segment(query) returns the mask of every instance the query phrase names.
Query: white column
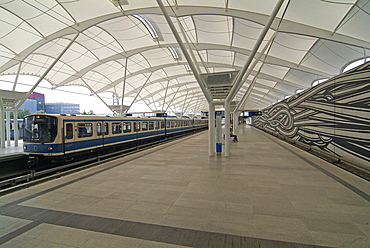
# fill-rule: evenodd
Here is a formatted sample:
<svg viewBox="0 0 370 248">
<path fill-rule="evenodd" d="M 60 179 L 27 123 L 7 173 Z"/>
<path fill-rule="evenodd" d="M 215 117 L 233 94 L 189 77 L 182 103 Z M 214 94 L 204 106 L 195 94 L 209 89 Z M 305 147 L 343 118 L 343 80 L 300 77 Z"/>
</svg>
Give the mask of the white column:
<svg viewBox="0 0 370 248">
<path fill-rule="evenodd" d="M 14 146 L 17 147 L 18 147 L 19 132 L 18 125 L 18 111 L 16 110 L 13 115 L 14 117 Z"/>
<path fill-rule="evenodd" d="M 230 103 L 231 102 L 227 101 L 225 103 L 225 157 L 230 156 L 230 121 Z"/>
<path fill-rule="evenodd" d="M 209 103 L 209 117 L 208 115 L 209 120 L 208 124 L 209 130 L 208 129 L 209 147 L 209 156 L 214 156 L 215 154 L 215 107 L 213 103 Z"/>
<path fill-rule="evenodd" d="M 9 146 L 11 145 L 11 136 L 10 133 L 11 135 L 10 125 L 11 127 L 10 122 L 11 122 L 10 119 L 10 112 L 8 111 L 6 111 L 6 139 L 7 137 L 6 142 L 8 147 Z"/>
<path fill-rule="evenodd" d="M 233 114 L 233 128 L 236 130 L 239 124 L 238 122 L 240 113 L 240 111 L 234 111 Z"/>
<path fill-rule="evenodd" d="M 1 147 L 4 148 L 5 148 L 5 124 L 4 113 L 4 109 L 3 105 L 2 98 L 0 98 L 0 131 L 1 143 Z"/>
</svg>

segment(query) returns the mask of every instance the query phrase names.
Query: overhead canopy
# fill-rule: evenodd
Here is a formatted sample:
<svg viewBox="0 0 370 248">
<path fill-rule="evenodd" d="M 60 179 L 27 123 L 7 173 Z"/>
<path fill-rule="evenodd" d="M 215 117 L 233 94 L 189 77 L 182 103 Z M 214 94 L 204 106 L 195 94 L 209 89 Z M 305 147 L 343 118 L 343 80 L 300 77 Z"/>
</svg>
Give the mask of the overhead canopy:
<svg viewBox="0 0 370 248">
<path fill-rule="evenodd" d="M 117 98 L 133 99 L 144 102 L 154 110 L 164 110 L 197 112 L 207 109 L 207 102 L 159 7 L 156 0 L 86 0 L 32 1 L 10 0 L 0 2 L 0 31 L 0 74 L 27 74 L 42 75 L 69 44 L 73 40 L 71 45 L 45 77 L 54 87 L 77 85 L 86 87 L 94 94 L 113 92 Z M 294 94 L 297 90 L 309 88 L 315 80 L 333 77 L 340 73 L 346 65 L 353 61 L 368 57 L 370 53 L 370 0 L 365 0 L 285 0 L 277 16 L 258 51 L 260 52 L 270 39 L 274 39 L 233 100 L 237 102 L 241 100 L 253 80 L 255 82 L 244 103 L 243 109 L 261 109 L 287 96 Z M 241 70 L 278 0 L 171 0 L 163 2 L 184 42 L 188 42 L 202 73 Z"/>
<path fill-rule="evenodd" d="M 27 92 L 19 92 L 3 90 L 0 90 L 0 106 L 8 108 L 12 108 L 16 107 L 19 102 L 27 97 Z M 3 109 L 0 109 L 0 114 L 2 110 Z"/>
</svg>

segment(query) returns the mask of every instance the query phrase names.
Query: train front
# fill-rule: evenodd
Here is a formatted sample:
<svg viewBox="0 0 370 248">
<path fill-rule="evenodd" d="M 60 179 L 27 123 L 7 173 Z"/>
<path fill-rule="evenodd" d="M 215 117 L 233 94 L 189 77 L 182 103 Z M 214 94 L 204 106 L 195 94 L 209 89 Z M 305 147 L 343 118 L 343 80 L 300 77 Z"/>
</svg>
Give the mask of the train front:
<svg viewBox="0 0 370 248">
<path fill-rule="evenodd" d="M 29 156 L 29 160 L 28 163 L 30 167 L 46 165 L 49 157 L 62 154 L 62 146 L 61 142 L 55 142 L 57 136 L 58 130 L 58 120 L 56 117 L 48 115 L 29 115 L 24 118 L 24 136 L 23 138 L 24 144 L 23 148 L 24 154 Z"/>
</svg>

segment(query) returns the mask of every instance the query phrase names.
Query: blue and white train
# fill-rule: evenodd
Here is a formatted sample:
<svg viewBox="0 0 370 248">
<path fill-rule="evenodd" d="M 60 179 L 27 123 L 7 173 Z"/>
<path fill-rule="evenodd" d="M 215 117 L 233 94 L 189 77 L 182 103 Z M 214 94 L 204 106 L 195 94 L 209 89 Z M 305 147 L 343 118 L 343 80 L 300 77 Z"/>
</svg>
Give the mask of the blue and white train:
<svg viewBox="0 0 370 248">
<path fill-rule="evenodd" d="M 55 164 L 65 163 L 65 161 L 75 161 L 90 157 L 94 155 L 110 153 L 120 150 L 139 146 L 151 142 L 206 129 L 208 128 L 208 119 L 170 118 L 151 118 L 117 117 L 81 116 L 41 114 L 33 114 L 24 117 L 24 133 L 23 137 L 24 143 L 24 154 L 29 156 L 29 164 L 31 167 Z"/>
</svg>

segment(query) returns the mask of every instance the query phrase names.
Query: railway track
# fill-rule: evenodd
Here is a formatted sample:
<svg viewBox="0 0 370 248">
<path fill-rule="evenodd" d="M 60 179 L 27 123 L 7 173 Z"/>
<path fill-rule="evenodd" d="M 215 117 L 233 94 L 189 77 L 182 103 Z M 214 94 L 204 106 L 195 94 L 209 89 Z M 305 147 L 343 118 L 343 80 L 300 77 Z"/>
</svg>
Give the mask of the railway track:
<svg viewBox="0 0 370 248">
<path fill-rule="evenodd" d="M 18 173 L 14 176 L 4 179 L 0 181 L 0 196 L 25 188 L 47 181 L 67 175 L 73 173 L 117 159 L 122 158 L 135 153 L 174 141 L 188 136 L 190 137 L 199 132 L 194 132 L 196 133 L 172 137 L 168 139 L 156 141 L 139 146 L 129 148 L 124 150 L 120 150 L 115 152 L 98 156 L 92 157 L 88 159 L 76 162 L 70 163 L 55 167 L 41 170 L 29 170 L 22 172 Z"/>
</svg>

